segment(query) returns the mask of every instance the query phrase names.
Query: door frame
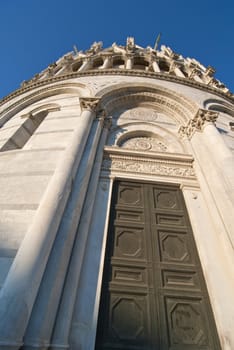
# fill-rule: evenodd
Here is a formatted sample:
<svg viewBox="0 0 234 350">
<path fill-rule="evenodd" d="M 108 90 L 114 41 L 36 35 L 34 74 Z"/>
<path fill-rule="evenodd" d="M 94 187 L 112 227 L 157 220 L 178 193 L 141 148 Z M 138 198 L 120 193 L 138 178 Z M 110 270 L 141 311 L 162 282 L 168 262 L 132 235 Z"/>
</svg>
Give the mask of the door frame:
<svg viewBox="0 0 234 350">
<path fill-rule="evenodd" d="M 222 265 L 216 264 L 211 269 L 210 262 L 222 260 L 223 252 L 220 248 L 219 232 L 212 220 L 212 216 L 206 203 L 207 200 L 214 201 L 210 198 L 208 193 L 202 193 L 195 172 L 193 165 L 193 157 L 189 155 L 157 154 L 153 156 L 146 153 L 118 149 L 111 147 L 105 147 L 98 188 L 95 199 L 94 209 L 94 213 L 90 227 L 90 242 L 86 248 L 86 255 L 84 263 L 91 266 L 88 262 L 93 260 L 93 246 L 99 241 L 98 247 L 99 251 L 98 266 L 95 271 L 95 280 L 91 283 L 96 286 L 92 296 L 93 306 L 89 315 L 83 313 L 78 310 L 85 304 L 88 303 L 85 287 L 80 289 L 77 295 L 77 300 L 78 304 L 75 311 L 79 318 L 80 328 L 76 329 L 77 335 L 83 345 L 82 349 L 89 350 L 95 348 L 96 331 L 101 291 L 107 236 L 113 184 L 114 180 L 138 181 L 152 183 L 172 184 L 179 186 L 182 191 L 186 207 L 199 257 L 209 296 L 209 297 L 220 341 L 223 327 L 227 321 L 220 305 L 223 298 L 223 287 L 220 291 L 220 279 L 223 275 L 225 268 L 225 260 Z M 88 275 L 90 271 L 87 266 L 87 270 L 83 269 L 83 283 L 89 284 L 88 279 Z M 82 324 L 89 324 L 89 327 L 85 330 Z"/>
</svg>

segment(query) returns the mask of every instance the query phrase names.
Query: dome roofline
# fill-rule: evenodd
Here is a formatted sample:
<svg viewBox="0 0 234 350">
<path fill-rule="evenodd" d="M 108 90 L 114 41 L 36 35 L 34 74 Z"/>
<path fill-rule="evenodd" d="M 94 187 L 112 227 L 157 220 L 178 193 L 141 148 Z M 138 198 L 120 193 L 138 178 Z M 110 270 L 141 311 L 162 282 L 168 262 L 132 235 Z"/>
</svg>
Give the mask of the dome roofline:
<svg viewBox="0 0 234 350">
<path fill-rule="evenodd" d="M 10 94 L 4 97 L 0 101 L 0 106 L 14 98 L 31 90 L 35 88 L 36 89 L 40 87 L 45 86 L 52 83 L 58 83 L 65 80 L 75 79 L 76 78 L 90 76 L 108 75 L 110 76 L 117 75 L 121 76 L 123 75 L 128 76 L 143 77 L 160 80 L 163 80 L 192 87 L 198 89 L 209 92 L 226 99 L 232 103 L 234 100 L 234 94 L 229 92 L 225 92 L 210 85 L 207 85 L 203 83 L 200 83 L 191 79 L 185 79 L 181 77 L 163 73 L 147 72 L 140 70 L 132 70 L 108 69 L 103 70 L 95 69 L 94 70 L 84 71 L 86 72 L 67 73 L 63 75 L 54 76 L 46 78 L 41 80 L 33 79 L 24 84 L 18 89 L 14 91 Z"/>
<path fill-rule="evenodd" d="M 94 42 L 87 51 L 78 51 L 75 46 L 73 51 L 66 54 L 50 65 L 40 73 L 35 75 L 31 80 L 22 82 L 21 87 L 24 87 L 33 83 L 47 80 L 51 78 L 70 76 L 74 73 L 93 73 L 97 74 L 96 70 L 102 71 L 102 74 L 108 74 L 110 71 L 117 70 L 127 75 L 130 70 L 132 74 L 138 71 L 146 73 L 154 73 L 164 75 L 167 81 L 167 76 L 181 78 L 181 81 L 190 81 L 210 87 L 214 88 L 218 92 L 224 93 L 228 96 L 232 95 L 227 87 L 221 82 L 214 77 L 215 69 L 210 66 L 206 67 L 193 58 L 185 58 L 181 55 L 176 53 L 170 48 L 162 45 L 160 50 L 148 46 L 144 48 L 136 44 L 133 37 L 128 37 L 125 46 L 114 44 L 107 48 L 103 48 L 102 42 Z"/>
</svg>

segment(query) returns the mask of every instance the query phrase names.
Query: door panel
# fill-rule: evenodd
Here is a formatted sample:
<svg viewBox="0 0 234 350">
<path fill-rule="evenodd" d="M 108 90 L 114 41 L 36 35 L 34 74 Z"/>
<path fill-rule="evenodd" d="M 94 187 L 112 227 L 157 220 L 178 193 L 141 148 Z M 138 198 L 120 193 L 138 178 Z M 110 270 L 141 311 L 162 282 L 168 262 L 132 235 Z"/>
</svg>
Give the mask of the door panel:
<svg viewBox="0 0 234 350">
<path fill-rule="evenodd" d="M 103 280 L 96 341 L 96 350 L 112 349 L 141 350 L 196 350 L 219 350 L 220 347 L 196 248 L 181 191 L 177 186 L 121 181 L 114 184 Z"/>
</svg>

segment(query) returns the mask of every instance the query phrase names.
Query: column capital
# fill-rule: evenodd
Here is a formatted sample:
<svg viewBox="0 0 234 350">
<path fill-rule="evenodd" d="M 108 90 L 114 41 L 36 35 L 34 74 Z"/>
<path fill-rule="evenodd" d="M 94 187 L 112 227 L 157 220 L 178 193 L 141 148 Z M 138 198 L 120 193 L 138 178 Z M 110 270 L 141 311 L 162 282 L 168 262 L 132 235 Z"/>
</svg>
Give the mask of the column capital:
<svg viewBox="0 0 234 350">
<path fill-rule="evenodd" d="M 213 111 L 211 110 L 199 109 L 195 117 L 197 117 L 197 119 L 200 119 L 203 123 L 204 124 L 206 122 L 210 122 L 214 123 L 217 120 L 218 116 L 218 112 Z"/>
<path fill-rule="evenodd" d="M 209 123 L 213 123 L 217 120 L 218 114 L 219 113 L 210 110 L 200 109 L 199 109 L 194 117 L 190 120 L 189 121 L 186 126 L 181 126 L 178 132 L 179 132 L 180 136 L 182 137 L 186 136 L 190 139 L 192 138 L 193 134 L 197 131 L 203 131 L 204 127 Z"/>
<path fill-rule="evenodd" d="M 80 97 L 79 99 L 82 112 L 83 110 L 87 110 L 93 112 L 97 111 L 97 107 L 100 101 L 100 98 L 83 97 Z"/>
</svg>

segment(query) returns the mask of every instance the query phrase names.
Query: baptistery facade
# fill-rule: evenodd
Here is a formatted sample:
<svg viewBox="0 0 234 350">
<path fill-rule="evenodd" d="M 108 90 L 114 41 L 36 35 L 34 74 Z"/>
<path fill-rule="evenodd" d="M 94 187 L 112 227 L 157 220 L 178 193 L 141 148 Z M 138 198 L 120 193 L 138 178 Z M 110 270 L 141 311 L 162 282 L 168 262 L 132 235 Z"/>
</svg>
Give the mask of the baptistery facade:
<svg viewBox="0 0 234 350">
<path fill-rule="evenodd" d="M 229 350 L 234 348 L 234 322 L 233 283 L 234 259 L 233 202 L 234 96 L 223 83 L 214 78 L 214 68 L 204 66 L 194 59 L 183 57 L 163 45 L 160 50 L 136 45 L 133 38 L 128 38 L 125 46 L 114 44 L 105 50 L 100 43 L 95 43 L 85 52 L 76 50 L 67 54 L 28 81 L 23 82 L 20 88 L 0 101 L 0 291 L 0 349 L 67 349 L 78 350 L 131 349 L 188 350 L 192 349 Z"/>
</svg>

